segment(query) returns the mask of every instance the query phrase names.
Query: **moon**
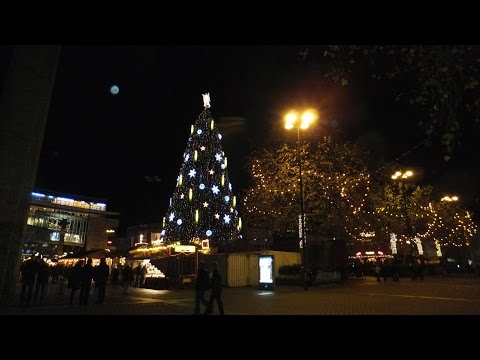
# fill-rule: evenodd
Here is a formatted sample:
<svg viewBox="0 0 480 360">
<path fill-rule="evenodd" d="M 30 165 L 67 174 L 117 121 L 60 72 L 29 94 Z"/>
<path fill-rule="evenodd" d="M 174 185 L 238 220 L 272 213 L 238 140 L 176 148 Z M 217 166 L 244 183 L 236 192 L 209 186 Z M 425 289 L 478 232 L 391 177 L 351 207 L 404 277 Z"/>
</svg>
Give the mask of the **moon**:
<svg viewBox="0 0 480 360">
<path fill-rule="evenodd" d="M 110 87 L 110 93 L 113 95 L 117 95 L 119 92 L 119 87 L 116 85 L 114 85 Z"/>
</svg>

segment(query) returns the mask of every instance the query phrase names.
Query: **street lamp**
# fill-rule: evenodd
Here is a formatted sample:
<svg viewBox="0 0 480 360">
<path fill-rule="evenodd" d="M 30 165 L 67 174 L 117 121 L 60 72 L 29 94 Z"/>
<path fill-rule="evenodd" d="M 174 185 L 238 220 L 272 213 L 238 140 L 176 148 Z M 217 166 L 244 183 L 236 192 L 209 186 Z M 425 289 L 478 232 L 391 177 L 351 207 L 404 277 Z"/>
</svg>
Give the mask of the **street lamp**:
<svg viewBox="0 0 480 360">
<path fill-rule="evenodd" d="M 406 186 L 402 186 L 402 191 L 403 203 L 406 221 L 407 233 L 408 238 L 406 242 L 410 248 L 410 255 L 413 255 L 413 246 L 412 241 L 413 243 L 410 221 L 408 212 L 406 192 Z M 413 176 L 413 172 L 410 170 L 404 171 L 406 172 L 397 171 L 390 177 L 396 181 L 400 181 L 400 184 L 403 185 L 404 181 Z M 407 262 L 406 261 L 406 247 L 404 247 L 404 254 L 403 263 Z"/>
<path fill-rule="evenodd" d="M 442 196 L 441 201 L 451 202 L 453 201 L 457 201 L 460 199 L 456 196 L 447 196 L 449 195 L 443 197 Z"/>
<path fill-rule="evenodd" d="M 295 128 L 297 129 L 297 158 L 299 170 L 300 203 L 300 208 L 301 212 L 300 219 L 301 228 L 299 232 L 299 236 L 303 251 L 304 282 L 304 290 L 308 290 L 307 266 L 306 243 L 305 213 L 304 210 L 304 198 L 303 189 L 302 168 L 301 147 L 300 138 L 300 129 L 307 129 L 313 121 L 315 121 L 317 117 L 316 111 L 311 109 L 307 109 L 300 114 L 297 110 L 292 110 L 285 115 L 285 128 L 288 130 Z"/>
<path fill-rule="evenodd" d="M 147 204 L 146 209 L 147 207 L 147 243 L 150 244 L 152 243 L 151 234 L 151 228 L 150 221 L 151 223 L 152 193 L 153 193 L 152 188 L 150 188 L 147 195 L 148 197 Z M 150 185 L 154 185 L 159 183 L 163 181 L 162 180 L 159 176 L 155 175 L 156 176 L 144 176 L 145 181 Z"/>
</svg>

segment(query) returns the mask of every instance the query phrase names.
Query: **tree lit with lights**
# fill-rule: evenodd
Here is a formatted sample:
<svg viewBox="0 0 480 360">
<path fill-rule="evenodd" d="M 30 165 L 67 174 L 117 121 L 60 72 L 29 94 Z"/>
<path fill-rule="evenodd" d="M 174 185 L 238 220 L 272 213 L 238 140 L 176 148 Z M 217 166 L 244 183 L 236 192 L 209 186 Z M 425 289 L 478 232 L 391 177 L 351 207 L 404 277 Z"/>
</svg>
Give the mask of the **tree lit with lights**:
<svg viewBox="0 0 480 360">
<path fill-rule="evenodd" d="M 229 178 L 227 169 L 228 163 L 221 144 L 222 136 L 219 132 L 210 111 L 209 94 L 204 94 L 204 110 L 191 127 L 186 149 L 183 156 L 179 174 L 173 196 L 170 201 L 170 205 L 164 221 L 163 238 L 165 242 L 174 242 L 189 243 L 197 239 L 208 239 L 211 246 L 216 246 L 240 239 L 241 221 L 237 208 L 237 200 L 233 193 L 233 188 Z"/>
<path fill-rule="evenodd" d="M 315 233 L 332 238 L 344 239 L 355 248 L 355 244 L 366 243 L 383 251 L 402 249 L 410 243 L 415 255 L 422 255 L 424 242 L 431 243 L 430 247 L 442 248 L 471 246 L 478 234 L 478 227 L 471 214 L 452 199 L 439 202 L 432 199 L 433 187 L 416 185 L 412 181 L 401 184 L 383 176 L 377 170 L 373 179 L 365 164 L 365 154 L 358 148 L 347 143 L 338 143 L 328 138 L 316 144 L 302 144 L 301 149 L 304 162 L 304 186 L 306 225 L 307 233 Z M 298 226 L 298 205 L 296 198 L 298 191 L 298 168 L 295 161 L 295 149 L 286 145 L 277 148 L 261 150 L 251 156 L 248 165 L 251 171 L 252 185 L 246 192 L 243 203 L 245 207 L 245 223 L 249 230 L 264 229 L 263 233 L 272 237 L 296 230 Z M 408 222 L 410 234 L 406 231 Z"/>
<path fill-rule="evenodd" d="M 326 137 L 320 143 L 308 145 L 305 143 L 301 144 L 303 162 L 306 229 L 308 233 L 314 231 L 324 236 L 343 238 L 355 232 L 359 234 L 365 230 L 365 219 L 360 216 L 365 208 L 369 191 L 370 177 L 366 169 L 364 152 L 359 148 L 347 143 L 343 144 Z M 299 183 L 295 148 L 285 145 L 275 149 L 263 149 L 250 158 L 249 165 L 253 184 L 246 192 L 244 200 L 246 223 L 249 228 L 274 229 L 279 235 L 298 228 L 298 204 L 297 200 Z"/>
</svg>

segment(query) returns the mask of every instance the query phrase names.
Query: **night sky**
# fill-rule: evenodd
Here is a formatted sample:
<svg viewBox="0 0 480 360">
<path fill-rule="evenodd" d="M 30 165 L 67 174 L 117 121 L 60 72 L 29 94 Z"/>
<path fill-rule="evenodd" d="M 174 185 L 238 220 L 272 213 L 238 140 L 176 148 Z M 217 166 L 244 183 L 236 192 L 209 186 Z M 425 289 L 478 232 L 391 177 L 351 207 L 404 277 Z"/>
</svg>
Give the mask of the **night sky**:
<svg viewBox="0 0 480 360">
<path fill-rule="evenodd" d="M 229 173 L 236 196 L 240 195 L 248 180 L 244 165 L 247 154 L 273 134 L 279 136 L 283 133 L 282 112 L 293 104 L 306 104 L 317 107 L 322 115 L 319 123 L 308 136 L 339 134 L 348 139 L 362 139 L 375 152 L 392 161 L 426 138 L 417 127 L 416 115 L 412 110 L 395 107 L 390 90 L 367 84 L 354 83 L 346 88 L 322 85 L 316 80 L 322 74 L 310 72 L 298 59 L 298 52 L 303 46 L 239 46 L 63 46 L 60 58 L 36 181 L 36 188 L 105 199 L 109 210 L 120 212 L 120 236 L 126 226 L 162 220 L 175 185 L 191 126 L 203 109 L 202 93 L 209 92 L 211 96 L 211 111 L 222 132 L 224 150 L 229 159 Z M 478 131 L 466 134 L 463 147 L 449 164 L 443 163 L 438 144 L 428 142 L 400 159 L 401 164 L 416 166 L 423 171 L 422 181 L 438 186 L 439 191 L 451 191 L 469 199 L 470 207 L 479 193 L 477 170 L 480 164 L 473 145 Z M 144 176 L 157 176 L 162 180 L 157 183 L 147 183 Z M 114 96 L 110 93 L 111 85 L 118 85 L 120 92 Z M 292 135 L 284 132 L 286 141 L 293 141 Z"/>
</svg>

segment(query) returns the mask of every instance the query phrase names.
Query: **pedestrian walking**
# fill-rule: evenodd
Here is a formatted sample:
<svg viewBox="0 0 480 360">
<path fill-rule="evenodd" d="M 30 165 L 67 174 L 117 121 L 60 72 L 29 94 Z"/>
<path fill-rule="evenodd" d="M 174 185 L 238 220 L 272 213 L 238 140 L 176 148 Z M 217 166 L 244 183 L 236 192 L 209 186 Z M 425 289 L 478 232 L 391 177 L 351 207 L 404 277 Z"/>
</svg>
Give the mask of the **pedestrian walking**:
<svg viewBox="0 0 480 360">
<path fill-rule="evenodd" d="M 94 275 L 94 269 L 92 265 L 92 260 L 93 259 L 89 258 L 86 265 L 82 268 L 81 274 L 80 289 L 80 296 L 79 294 L 80 301 L 80 305 L 88 305 L 88 301 L 91 287 L 92 280 Z"/>
<path fill-rule="evenodd" d="M 47 291 L 47 288 L 49 283 L 50 273 L 50 269 L 48 264 L 41 258 L 39 265 L 34 295 L 33 304 L 36 304 L 39 293 L 40 293 L 40 297 L 39 302 L 41 304 Z"/>
<path fill-rule="evenodd" d="M 194 315 L 198 315 L 201 313 L 200 306 L 201 303 L 207 307 L 209 303 L 205 298 L 205 293 L 210 287 L 210 281 L 208 273 L 205 267 L 204 261 L 200 261 L 195 284 L 195 300 Z"/>
<path fill-rule="evenodd" d="M 205 314 L 213 314 L 213 302 L 216 300 L 220 315 L 224 315 L 224 311 L 223 304 L 221 297 L 222 289 L 222 278 L 219 272 L 219 266 L 218 262 L 213 262 L 213 270 L 211 282 L 211 290 L 209 302 L 206 311 L 205 309 Z"/>
<path fill-rule="evenodd" d="M 74 266 L 71 270 L 69 275 L 67 287 L 71 289 L 71 291 L 69 300 L 69 304 L 72 305 L 76 291 L 80 289 L 81 279 L 81 273 L 84 262 L 83 260 L 79 260 Z"/>
<path fill-rule="evenodd" d="M 95 286 L 98 291 L 98 297 L 97 304 L 103 304 L 104 302 L 106 286 L 110 271 L 105 258 L 102 258 L 99 265 L 95 268 L 94 272 L 94 276 Z"/>
<path fill-rule="evenodd" d="M 132 281 L 134 275 L 133 270 L 129 264 L 125 264 L 124 268 L 122 270 L 122 280 L 123 290 L 123 294 L 128 294 L 129 292 L 129 287 Z"/>
<path fill-rule="evenodd" d="M 20 306 L 30 306 L 30 302 L 32 298 L 33 290 L 39 266 L 37 257 L 34 256 L 22 263 L 20 271 L 22 276 L 22 285 L 20 299 Z"/>
</svg>

